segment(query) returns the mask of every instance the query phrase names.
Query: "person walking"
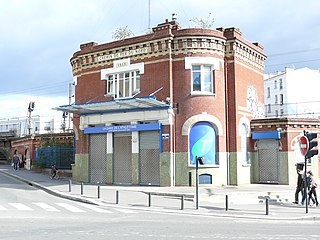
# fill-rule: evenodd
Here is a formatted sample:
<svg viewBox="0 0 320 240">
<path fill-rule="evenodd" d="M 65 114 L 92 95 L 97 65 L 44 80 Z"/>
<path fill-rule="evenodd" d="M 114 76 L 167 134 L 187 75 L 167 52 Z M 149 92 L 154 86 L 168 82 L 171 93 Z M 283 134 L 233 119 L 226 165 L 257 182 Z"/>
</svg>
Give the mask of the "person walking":
<svg viewBox="0 0 320 240">
<path fill-rule="evenodd" d="M 317 207 L 319 204 L 317 198 L 316 187 L 317 189 L 317 184 L 314 178 L 312 171 L 311 170 L 309 171 L 308 172 L 310 184 L 310 189 L 308 193 L 309 198 L 308 203 L 309 204 L 310 204 L 310 200 L 312 200 L 314 206 L 315 203 Z"/>
<path fill-rule="evenodd" d="M 296 189 L 295 194 L 295 201 L 292 203 L 297 204 L 299 203 L 299 194 L 301 191 L 302 200 L 304 197 L 304 185 L 303 172 L 301 170 L 297 169 L 297 172 L 298 176 Z"/>
<path fill-rule="evenodd" d="M 18 170 L 18 166 L 20 159 L 18 155 L 16 154 L 14 154 L 13 159 L 13 164 L 14 170 Z"/>
</svg>

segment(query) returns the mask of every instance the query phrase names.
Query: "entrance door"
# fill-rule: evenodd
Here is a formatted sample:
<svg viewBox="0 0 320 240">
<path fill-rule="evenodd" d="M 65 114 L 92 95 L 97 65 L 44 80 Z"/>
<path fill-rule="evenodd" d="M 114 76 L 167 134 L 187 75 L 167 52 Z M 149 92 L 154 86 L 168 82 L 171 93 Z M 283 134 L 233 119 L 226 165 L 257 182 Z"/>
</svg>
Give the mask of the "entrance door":
<svg viewBox="0 0 320 240">
<path fill-rule="evenodd" d="M 258 152 L 259 175 L 259 182 L 262 183 L 279 183 L 280 181 L 279 170 L 279 144 L 278 140 L 273 139 L 269 139 L 267 140 L 259 140 L 257 144 Z"/>
<path fill-rule="evenodd" d="M 90 134 L 90 140 L 89 138 L 90 144 L 90 152 L 89 156 L 90 168 L 89 172 L 90 174 L 90 182 L 93 183 L 103 183 L 107 182 L 107 163 L 106 165 L 107 157 L 107 135 L 105 134 Z"/>
<path fill-rule="evenodd" d="M 123 133 L 114 133 L 114 160 L 113 158 L 114 164 L 114 183 L 116 184 L 120 184 L 131 185 L 132 183 L 132 143 L 131 138 L 132 140 L 132 136 L 131 132 L 125 132 Z"/>
<path fill-rule="evenodd" d="M 140 140 L 139 161 L 140 185 L 155 185 L 160 186 L 160 148 L 159 135 L 159 131 L 144 131 L 140 133 Z"/>
</svg>

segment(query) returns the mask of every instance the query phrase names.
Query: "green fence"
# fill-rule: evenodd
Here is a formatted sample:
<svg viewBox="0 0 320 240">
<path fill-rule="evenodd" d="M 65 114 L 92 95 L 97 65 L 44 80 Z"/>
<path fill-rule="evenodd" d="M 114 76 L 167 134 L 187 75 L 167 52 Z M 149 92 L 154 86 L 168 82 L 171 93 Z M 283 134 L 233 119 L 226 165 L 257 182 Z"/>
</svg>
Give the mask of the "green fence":
<svg viewBox="0 0 320 240">
<path fill-rule="evenodd" d="M 52 147 L 36 148 L 35 151 L 34 161 L 34 165 L 43 168 L 50 168 L 54 163 L 58 168 L 59 169 L 71 169 L 71 164 L 75 163 L 74 162 L 74 148 L 72 147 L 68 147 L 54 146 Z"/>
</svg>

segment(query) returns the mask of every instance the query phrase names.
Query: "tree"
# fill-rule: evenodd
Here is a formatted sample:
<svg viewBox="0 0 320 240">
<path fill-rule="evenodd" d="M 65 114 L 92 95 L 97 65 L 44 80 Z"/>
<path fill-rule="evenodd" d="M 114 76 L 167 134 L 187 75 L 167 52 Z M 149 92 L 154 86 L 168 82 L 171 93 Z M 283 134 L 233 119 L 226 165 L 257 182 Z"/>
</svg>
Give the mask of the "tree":
<svg viewBox="0 0 320 240">
<path fill-rule="evenodd" d="M 112 39 L 117 40 L 121 40 L 129 37 L 134 35 L 130 29 L 128 29 L 128 26 L 124 26 L 126 27 L 119 27 L 119 28 L 115 30 L 116 31 L 112 33 Z"/>
<path fill-rule="evenodd" d="M 205 18 L 200 18 L 200 19 L 196 17 L 196 18 L 189 20 L 194 23 L 195 23 L 197 27 L 204 28 L 213 28 L 214 24 L 214 19 L 215 18 L 211 17 L 211 13 L 209 13 L 208 17 L 204 19 Z"/>
</svg>

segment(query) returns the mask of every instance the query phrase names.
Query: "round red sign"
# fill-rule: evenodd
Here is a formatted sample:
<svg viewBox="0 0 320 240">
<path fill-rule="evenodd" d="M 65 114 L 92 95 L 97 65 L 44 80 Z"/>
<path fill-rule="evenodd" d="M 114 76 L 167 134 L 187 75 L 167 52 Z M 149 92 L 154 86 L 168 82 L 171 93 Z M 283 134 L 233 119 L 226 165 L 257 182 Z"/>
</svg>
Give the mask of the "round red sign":
<svg viewBox="0 0 320 240">
<path fill-rule="evenodd" d="M 309 148 L 309 141 L 307 137 L 305 136 L 301 136 L 299 140 L 299 144 L 300 150 L 302 155 L 305 156 Z"/>
</svg>

